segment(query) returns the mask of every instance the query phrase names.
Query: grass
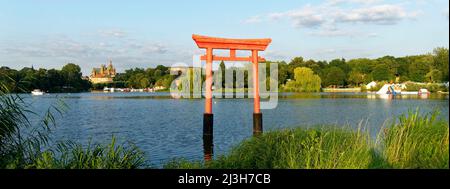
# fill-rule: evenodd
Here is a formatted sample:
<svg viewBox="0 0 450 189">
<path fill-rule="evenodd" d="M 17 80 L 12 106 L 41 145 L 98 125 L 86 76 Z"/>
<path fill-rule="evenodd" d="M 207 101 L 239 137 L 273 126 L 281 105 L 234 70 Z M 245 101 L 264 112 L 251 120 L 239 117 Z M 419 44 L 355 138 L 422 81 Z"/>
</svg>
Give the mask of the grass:
<svg viewBox="0 0 450 189">
<path fill-rule="evenodd" d="M 59 143 L 57 150 L 48 150 L 41 153 L 36 157 L 32 159 L 31 163 L 24 168 L 35 169 L 136 169 L 143 165 L 144 161 L 143 153 L 136 147 L 133 144 L 125 147 L 121 145 L 116 145 L 116 141 L 115 137 L 112 137 L 111 143 L 105 146 L 97 144 L 98 145 L 88 145 L 86 148 L 79 144 L 69 142 Z"/>
<path fill-rule="evenodd" d="M 406 116 L 402 116 L 398 119 L 398 123 L 390 126 L 383 134 L 380 146 L 384 157 L 392 169 L 393 168 L 412 168 L 416 169 L 423 168 L 427 169 L 432 168 L 449 168 L 449 127 L 448 122 L 441 120 L 437 120 L 437 113 L 424 115 L 420 115 L 417 110 L 416 112 L 411 112 Z"/>
<path fill-rule="evenodd" d="M 421 114 L 416 110 L 400 117 L 380 132 L 376 140 L 366 131 L 360 127 L 356 130 L 339 126 L 310 129 L 299 128 L 268 132 L 260 136 L 251 138 L 234 147 L 228 155 L 223 155 L 210 162 L 192 161 L 181 159 L 175 159 L 165 164 L 163 168 L 172 169 L 178 168 L 193 169 L 205 168 L 240 169 L 372 169 L 378 168 L 411 169 L 449 169 L 449 125 L 447 121 L 437 119 L 438 113 Z M 29 109 L 29 105 L 19 96 L 9 93 L 4 85 L 0 83 L 0 168 L 33 169 L 123 169 L 142 168 L 144 161 L 143 153 L 133 145 L 117 145 L 114 136 L 109 145 L 90 145 L 86 147 L 76 143 L 66 141 L 60 143 L 56 146 L 48 146 L 49 134 L 56 124 L 54 112 L 63 114 L 58 107 L 51 106 L 39 123 L 35 125 L 28 120 L 30 115 L 37 116 Z M 27 136 L 22 134 L 24 130 L 29 131 Z"/>
<path fill-rule="evenodd" d="M 142 152 L 133 145 L 117 145 L 114 136 L 109 145 L 89 145 L 86 147 L 76 143 L 68 141 L 64 141 L 55 146 L 49 145 L 49 135 L 56 126 L 56 121 L 54 114 L 59 113 L 62 117 L 64 105 L 51 105 L 43 117 L 40 122 L 30 122 L 30 116 L 40 116 L 31 110 L 29 105 L 21 96 L 9 92 L 8 88 L 2 83 L 0 83 L 0 169 L 105 169 L 127 169 L 140 168 L 144 163 L 144 156 Z"/>
<path fill-rule="evenodd" d="M 339 127 L 324 127 L 316 129 L 307 129 L 299 128 L 268 132 L 258 137 L 251 138 L 234 147 L 228 155 L 219 156 L 214 160 L 204 164 L 198 161 L 191 162 L 183 159 L 172 160 L 163 167 L 172 169 L 181 168 L 185 169 L 198 168 L 227 169 L 416 169 L 420 168 L 437 169 L 449 169 L 449 127 L 448 122 L 437 119 L 438 113 L 420 114 L 418 110 L 401 116 L 381 131 L 375 140 L 369 133 L 360 128 L 356 130 Z"/>
</svg>

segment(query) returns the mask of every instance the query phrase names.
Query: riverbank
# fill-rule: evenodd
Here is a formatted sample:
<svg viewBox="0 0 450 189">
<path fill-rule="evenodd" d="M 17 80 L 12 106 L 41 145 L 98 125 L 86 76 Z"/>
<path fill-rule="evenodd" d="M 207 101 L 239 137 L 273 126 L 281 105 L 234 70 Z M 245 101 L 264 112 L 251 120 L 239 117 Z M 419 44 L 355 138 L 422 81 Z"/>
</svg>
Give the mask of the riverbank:
<svg viewBox="0 0 450 189">
<path fill-rule="evenodd" d="M 421 114 L 415 112 L 398 118 L 396 123 L 392 123 L 380 132 L 377 138 L 372 138 L 369 132 L 360 127 L 356 131 L 348 128 L 328 127 L 317 129 L 307 129 L 299 128 L 268 132 L 259 137 L 254 137 L 245 141 L 234 147 L 228 155 L 219 156 L 214 160 L 204 163 L 197 161 L 188 161 L 181 159 L 176 159 L 167 163 L 163 168 L 172 169 L 177 168 L 188 169 L 192 168 L 235 169 L 425 169 L 449 169 L 449 127 L 448 122 L 436 119 L 437 113 Z"/>
</svg>

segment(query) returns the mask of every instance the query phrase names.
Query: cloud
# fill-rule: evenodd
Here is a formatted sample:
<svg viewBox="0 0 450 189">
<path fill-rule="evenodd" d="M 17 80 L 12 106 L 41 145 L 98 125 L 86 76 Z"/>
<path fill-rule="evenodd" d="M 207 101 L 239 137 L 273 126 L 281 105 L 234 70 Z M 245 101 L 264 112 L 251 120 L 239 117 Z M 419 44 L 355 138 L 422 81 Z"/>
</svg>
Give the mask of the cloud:
<svg viewBox="0 0 450 189">
<path fill-rule="evenodd" d="M 363 4 L 368 5 L 378 3 L 382 1 L 380 0 L 327 0 L 325 4 L 330 6 L 334 6 L 344 4 Z"/>
<path fill-rule="evenodd" d="M 268 60 L 288 60 L 288 56 L 282 51 L 270 50 L 265 50 L 263 56 Z"/>
<path fill-rule="evenodd" d="M 415 12 L 409 13 L 404 10 L 402 6 L 396 5 L 384 4 L 386 5 L 379 5 L 375 6 L 356 9 L 339 11 L 335 16 L 337 22 L 344 22 L 363 23 L 386 24 L 395 24 L 404 19 L 412 18 L 416 17 L 417 13 Z"/>
<path fill-rule="evenodd" d="M 294 9 L 282 12 L 275 12 L 262 16 L 252 17 L 246 20 L 249 23 L 285 20 L 290 21 L 293 27 L 301 29 L 312 29 L 316 31 L 310 32 L 310 34 L 318 36 L 354 36 L 358 32 L 341 30 L 338 28 L 345 24 L 388 25 L 397 24 L 404 20 L 416 18 L 420 12 L 416 11 L 407 10 L 404 4 L 380 4 L 382 0 L 329 0 L 321 4 L 317 4 L 313 5 L 309 4 L 296 9 Z M 367 34 L 362 36 L 374 37 L 377 35 L 369 35 Z"/>
<path fill-rule="evenodd" d="M 113 37 L 122 38 L 127 36 L 127 32 L 121 30 L 115 29 L 111 30 L 102 30 L 98 31 L 99 34 L 104 37 Z"/>
<path fill-rule="evenodd" d="M 308 33 L 312 36 L 321 37 L 350 37 L 354 38 L 359 37 L 363 37 L 372 38 L 380 36 L 378 34 L 373 32 L 371 33 L 366 33 L 357 31 L 349 30 L 345 30 L 334 28 L 325 28 L 327 29 L 315 30 Z"/>
<path fill-rule="evenodd" d="M 380 35 L 377 33 L 369 33 L 368 32 L 367 37 L 377 37 Z"/>
<path fill-rule="evenodd" d="M 243 21 L 243 23 L 248 24 L 250 24 L 259 23 L 263 21 L 261 17 L 262 16 L 253 16 Z"/>
<path fill-rule="evenodd" d="M 309 34 L 313 36 L 326 37 L 339 37 L 343 36 L 354 37 L 358 36 L 356 35 L 358 34 L 352 31 L 338 30 L 322 30 L 318 31 L 310 32 Z"/>
<path fill-rule="evenodd" d="M 314 28 L 319 27 L 325 23 L 326 21 L 326 17 L 327 15 L 322 11 L 320 7 L 314 7 L 310 5 L 308 5 L 299 9 L 283 12 L 269 13 L 268 18 L 272 20 L 277 20 L 281 19 L 286 18 L 292 21 L 293 26 L 297 28 Z"/>
<path fill-rule="evenodd" d="M 180 57 L 185 57 L 185 55 L 177 52 L 177 47 L 170 47 L 160 42 L 154 42 L 147 39 L 134 39 L 124 36 L 119 38 L 105 39 L 94 36 L 61 36 L 53 35 L 29 41 L 8 39 L 8 41 L 0 40 L 0 57 L 5 60 L 14 60 L 15 64 L 28 64 L 28 62 L 34 62 L 35 65 L 61 65 L 69 61 L 75 62 L 81 66 L 84 73 L 88 73 L 92 67 L 102 63 L 111 57 L 119 69 L 139 65 L 147 65 L 143 67 L 155 66 L 159 64 L 171 65 L 174 61 L 180 61 Z M 173 52 L 168 49 L 175 49 Z"/>
</svg>

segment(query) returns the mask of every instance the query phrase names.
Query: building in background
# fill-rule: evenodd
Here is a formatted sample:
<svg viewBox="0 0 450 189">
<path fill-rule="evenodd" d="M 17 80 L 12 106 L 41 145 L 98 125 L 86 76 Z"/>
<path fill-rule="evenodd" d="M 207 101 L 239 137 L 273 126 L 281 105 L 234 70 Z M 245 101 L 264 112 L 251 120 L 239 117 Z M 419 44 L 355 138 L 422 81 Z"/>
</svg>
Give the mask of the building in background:
<svg viewBox="0 0 450 189">
<path fill-rule="evenodd" d="M 109 65 L 107 66 L 103 65 L 102 64 L 100 68 L 93 68 L 91 75 L 89 78 L 89 79 L 93 84 L 104 83 L 112 83 L 113 81 L 113 79 L 116 75 L 116 70 L 112 64 L 112 60 L 109 60 Z"/>
</svg>

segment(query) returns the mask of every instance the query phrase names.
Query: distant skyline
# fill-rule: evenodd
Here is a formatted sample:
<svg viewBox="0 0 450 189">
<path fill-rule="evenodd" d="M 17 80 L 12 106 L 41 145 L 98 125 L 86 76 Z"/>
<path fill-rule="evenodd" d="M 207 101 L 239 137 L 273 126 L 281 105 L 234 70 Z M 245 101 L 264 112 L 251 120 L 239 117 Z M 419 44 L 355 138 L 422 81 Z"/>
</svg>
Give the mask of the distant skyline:
<svg viewBox="0 0 450 189">
<path fill-rule="evenodd" d="M 336 58 L 374 58 L 387 55 L 398 56 L 414 55 L 431 52 L 435 47 L 449 47 L 449 2 L 445 0 L 331 0 L 315 1 L 311 0 L 299 1 L 291 0 L 270 2 L 257 0 L 239 1 L 235 0 L 215 2 L 203 0 L 181 1 L 170 0 L 160 1 L 113 1 L 99 0 L 95 1 L 20 0 L 14 1 L 0 0 L 0 66 L 6 66 L 16 69 L 24 67 L 47 68 L 60 68 L 70 61 L 81 66 L 84 75 L 89 75 L 93 67 L 98 67 L 111 59 L 119 72 L 136 67 L 154 67 L 160 64 L 168 66 L 181 62 L 192 64 L 192 55 L 200 53 L 191 37 L 192 34 L 238 38 L 272 38 L 272 43 L 262 55 L 271 60 L 289 60 L 297 56 L 317 60 L 330 60 Z"/>
</svg>

